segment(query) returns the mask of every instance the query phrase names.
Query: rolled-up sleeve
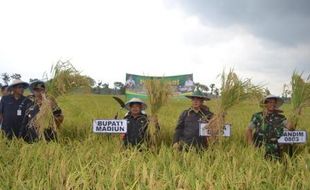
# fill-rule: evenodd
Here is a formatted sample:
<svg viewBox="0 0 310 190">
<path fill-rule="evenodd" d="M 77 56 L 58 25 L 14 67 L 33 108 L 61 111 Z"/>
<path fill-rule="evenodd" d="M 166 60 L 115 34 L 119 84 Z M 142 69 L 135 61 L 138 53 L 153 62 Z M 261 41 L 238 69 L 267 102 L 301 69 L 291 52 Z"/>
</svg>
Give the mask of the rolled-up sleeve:
<svg viewBox="0 0 310 190">
<path fill-rule="evenodd" d="M 248 128 L 253 129 L 255 129 L 256 125 L 251 121 L 248 125 Z"/>
<path fill-rule="evenodd" d="M 251 118 L 249 125 L 248 123 L 248 128 L 251 129 L 255 129 L 257 125 L 256 126 L 257 120 L 257 114 L 253 114 Z"/>
</svg>

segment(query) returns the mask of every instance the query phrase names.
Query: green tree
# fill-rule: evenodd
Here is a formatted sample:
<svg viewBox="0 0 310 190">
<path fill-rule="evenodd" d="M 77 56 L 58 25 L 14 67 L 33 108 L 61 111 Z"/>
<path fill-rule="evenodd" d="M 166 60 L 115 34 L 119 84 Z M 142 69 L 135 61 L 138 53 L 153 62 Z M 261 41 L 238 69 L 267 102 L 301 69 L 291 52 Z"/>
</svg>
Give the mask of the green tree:
<svg viewBox="0 0 310 190">
<path fill-rule="evenodd" d="M 15 73 L 11 75 L 11 78 L 16 80 L 20 80 L 21 79 L 21 75 L 17 73 Z"/>
<path fill-rule="evenodd" d="M 210 94 L 213 95 L 215 86 L 216 85 L 212 83 L 211 85 L 210 83 L 210 87 L 211 91 Z"/>
<path fill-rule="evenodd" d="M 2 80 L 3 80 L 5 85 L 8 85 L 11 79 L 8 73 L 2 73 L 1 78 L 2 76 Z"/>
</svg>

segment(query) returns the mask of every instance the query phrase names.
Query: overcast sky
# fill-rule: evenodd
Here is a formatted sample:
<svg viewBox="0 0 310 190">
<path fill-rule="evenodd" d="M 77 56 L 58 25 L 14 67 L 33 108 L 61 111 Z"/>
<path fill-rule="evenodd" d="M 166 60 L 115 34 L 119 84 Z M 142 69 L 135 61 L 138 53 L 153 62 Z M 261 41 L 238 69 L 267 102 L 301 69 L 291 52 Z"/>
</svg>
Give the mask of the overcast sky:
<svg viewBox="0 0 310 190">
<path fill-rule="evenodd" d="M 163 76 L 194 73 L 194 81 L 209 84 L 218 81 L 217 76 L 224 68 L 228 69 L 233 67 L 238 74 L 244 78 L 252 78 L 255 83 L 264 84 L 275 94 L 281 94 L 283 84 L 290 82 L 290 77 L 294 69 L 310 73 L 310 1 L 306 0 L 173 0 L 113 0 L 108 1 L 96 0 L 0 0 L 0 72 L 17 73 L 22 74 L 24 80 L 31 78 L 42 78 L 43 72 L 49 72 L 51 65 L 56 63 L 58 59 L 65 60 L 70 59 L 77 69 L 99 81 L 107 82 L 120 81 L 125 82 L 125 73 Z"/>
</svg>

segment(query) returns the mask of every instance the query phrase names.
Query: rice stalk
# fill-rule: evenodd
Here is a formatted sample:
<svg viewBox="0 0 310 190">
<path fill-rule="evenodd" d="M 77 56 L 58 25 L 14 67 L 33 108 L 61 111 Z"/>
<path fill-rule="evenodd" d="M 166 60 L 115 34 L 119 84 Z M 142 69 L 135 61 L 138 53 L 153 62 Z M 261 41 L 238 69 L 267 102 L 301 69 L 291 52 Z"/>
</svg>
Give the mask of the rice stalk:
<svg viewBox="0 0 310 190">
<path fill-rule="evenodd" d="M 30 126 L 34 126 L 39 138 L 44 140 L 45 139 L 44 132 L 47 129 L 54 129 L 52 130 L 56 131 L 57 127 L 53 113 L 53 105 L 54 103 L 51 98 L 48 97 L 44 94 L 42 94 L 42 101 L 39 105 L 39 111 L 35 117 L 33 119 Z"/>
<path fill-rule="evenodd" d="M 225 119 L 228 110 L 237 105 L 241 102 L 247 100 L 253 100 L 253 99 L 257 100 L 262 98 L 263 90 L 261 86 L 253 85 L 250 79 L 246 79 L 242 80 L 238 76 L 231 68 L 227 75 L 224 70 L 221 75 L 221 90 L 220 97 L 217 101 L 215 113 L 213 117 L 210 121 L 208 127 L 213 135 L 219 134 L 226 122 Z"/>
<path fill-rule="evenodd" d="M 172 92 L 170 84 L 166 81 L 162 79 L 149 79 L 144 82 L 144 86 L 147 92 L 148 98 L 148 102 L 150 113 L 150 122 L 149 131 L 151 136 L 150 143 L 155 144 L 157 143 L 157 139 L 159 134 L 159 129 L 156 122 L 158 119 L 158 115 L 159 111 L 163 105 L 167 104 L 168 100 L 172 96 Z"/>
<path fill-rule="evenodd" d="M 90 81 L 88 77 L 86 76 L 81 75 L 81 74 L 69 61 L 65 62 L 63 62 L 59 61 L 55 66 L 53 65 L 51 69 L 51 73 L 52 77 L 47 83 L 47 85 L 49 93 L 55 97 L 66 94 L 70 92 L 75 89 L 82 88 L 86 89 L 89 93 L 91 86 Z"/>
<path fill-rule="evenodd" d="M 293 130 L 297 128 L 299 121 L 301 118 L 304 108 L 310 106 L 310 84 L 309 79 L 310 81 L 310 74 L 305 81 L 302 77 L 303 73 L 299 74 L 296 72 L 294 72 L 291 79 L 292 95 L 291 99 L 292 109 L 291 115 L 289 116 L 289 120 Z"/>
<path fill-rule="evenodd" d="M 80 74 L 70 62 L 71 61 L 64 62 L 58 61 L 57 64 L 52 66 L 51 71 L 52 78 L 46 82 L 47 90 L 49 94 L 48 98 L 44 92 L 42 95 L 42 99 L 40 103 L 40 107 L 39 111 L 33 120 L 31 126 L 35 126 L 35 127 L 40 139 L 44 138 L 44 129 L 51 128 L 55 131 L 57 127 L 60 123 L 55 123 L 55 119 L 53 115 L 53 106 L 56 104 L 54 96 L 55 97 L 61 96 L 69 93 L 73 90 L 79 88 L 85 88 L 89 90 L 91 86 L 89 78 Z"/>
</svg>

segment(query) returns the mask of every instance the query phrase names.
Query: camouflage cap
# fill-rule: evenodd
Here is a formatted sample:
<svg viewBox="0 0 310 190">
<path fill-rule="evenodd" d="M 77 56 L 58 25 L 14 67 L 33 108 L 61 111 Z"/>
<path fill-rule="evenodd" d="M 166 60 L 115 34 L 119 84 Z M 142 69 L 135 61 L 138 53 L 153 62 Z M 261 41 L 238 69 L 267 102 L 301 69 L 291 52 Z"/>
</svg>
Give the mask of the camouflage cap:
<svg viewBox="0 0 310 190">
<path fill-rule="evenodd" d="M 45 83 L 44 82 L 39 80 L 34 80 L 36 81 L 31 82 L 30 86 L 30 90 L 33 90 L 37 88 L 45 89 Z"/>
<path fill-rule="evenodd" d="M 199 98 L 207 101 L 211 99 L 209 98 L 208 98 L 206 94 L 201 91 L 197 86 L 194 91 L 193 91 L 191 95 L 186 95 L 185 97 L 192 99 L 195 98 Z"/>
</svg>

